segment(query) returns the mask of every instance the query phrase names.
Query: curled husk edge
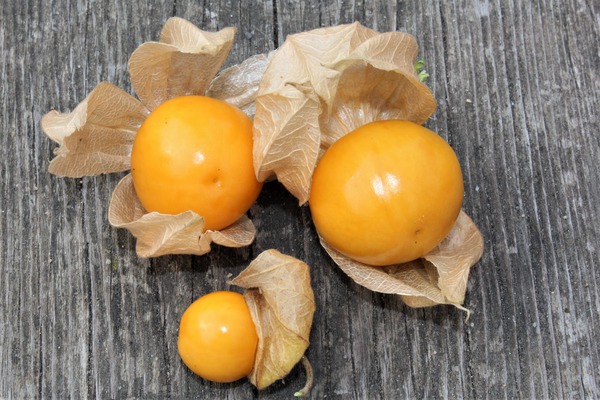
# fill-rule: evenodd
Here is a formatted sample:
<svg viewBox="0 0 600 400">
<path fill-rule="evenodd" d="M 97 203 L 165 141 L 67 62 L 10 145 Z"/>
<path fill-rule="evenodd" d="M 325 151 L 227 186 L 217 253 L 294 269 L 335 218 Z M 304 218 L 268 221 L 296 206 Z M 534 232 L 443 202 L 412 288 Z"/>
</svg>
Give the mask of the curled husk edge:
<svg viewBox="0 0 600 400">
<path fill-rule="evenodd" d="M 470 269 L 482 256 L 483 248 L 483 238 L 476 226 L 463 210 L 461 211 L 452 229 L 445 239 L 435 248 L 421 259 L 405 263 L 381 267 L 375 267 L 355 261 L 343 255 L 328 245 L 324 239 L 320 238 L 322 244 L 326 251 L 341 269 L 358 284 L 377 292 L 400 295 L 405 303 L 412 307 L 425 307 L 440 304 L 451 304 L 460 308 L 464 301 Z"/>
</svg>

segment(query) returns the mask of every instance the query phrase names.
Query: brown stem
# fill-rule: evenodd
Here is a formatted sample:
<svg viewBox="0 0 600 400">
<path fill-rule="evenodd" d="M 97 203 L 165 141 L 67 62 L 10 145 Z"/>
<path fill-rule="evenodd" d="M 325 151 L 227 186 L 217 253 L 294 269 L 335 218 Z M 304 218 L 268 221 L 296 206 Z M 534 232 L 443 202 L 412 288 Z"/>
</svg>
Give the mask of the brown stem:
<svg viewBox="0 0 600 400">
<path fill-rule="evenodd" d="M 303 356 L 301 359 L 302 364 L 305 369 L 306 373 L 306 382 L 303 388 L 295 393 L 293 396 L 303 398 L 307 396 L 312 388 L 314 382 L 313 379 L 313 370 L 311 365 L 307 357 Z"/>
</svg>

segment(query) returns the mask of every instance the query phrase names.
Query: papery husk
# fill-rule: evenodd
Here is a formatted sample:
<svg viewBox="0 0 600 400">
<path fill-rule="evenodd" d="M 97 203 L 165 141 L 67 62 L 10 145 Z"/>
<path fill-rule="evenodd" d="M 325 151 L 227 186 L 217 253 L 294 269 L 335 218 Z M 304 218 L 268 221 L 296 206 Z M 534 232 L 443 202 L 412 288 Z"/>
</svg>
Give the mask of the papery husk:
<svg viewBox="0 0 600 400">
<path fill-rule="evenodd" d="M 250 309 L 259 339 L 254 367 L 248 378 L 260 390 L 286 376 L 302 357 L 309 344 L 309 338 L 315 307 L 314 295 L 310 282 L 309 267 L 302 261 L 274 250 L 267 250 L 259 255 L 244 271 L 229 283 L 245 288 L 244 297 Z"/>
<path fill-rule="evenodd" d="M 62 114 L 52 110 L 42 118 L 42 128 L 49 137 L 60 145 L 49 167 L 51 173 L 62 176 L 79 177 L 129 170 L 132 145 L 137 131 L 151 110 L 168 99 L 184 95 L 207 95 L 226 101 L 252 116 L 255 108 L 254 101 L 260 80 L 269 60 L 269 55 L 257 55 L 240 64 L 224 70 L 215 78 L 232 46 L 235 28 L 226 28 L 218 32 L 207 32 L 180 18 L 169 18 L 162 30 L 160 42 L 147 42 L 138 47 L 129 60 L 132 85 L 141 102 L 110 83 L 102 82 L 70 113 Z M 114 226 L 128 229 L 138 239 L 137 252 L 140 257 L 152 257 L 168 254 L 204 254 L 209 251 L 211 242 L 230 247 L 249 246 L 257 233 L 251 221 L 245 216 L 221 231 L 204 231 L 204 219 L 191 211 L 175 215 L 145 212 L 135 194 L 130 176 L 126 176 L 118 185 L 113 194 L 109 208 L 109 220 Z"/>
<path fill-rule="evenodd" d="M 165 101 L 183 95 L 203 95 L 211 82 L 223 64 L 232 46 L 236 28 L 226 28 L 218 32 L 210 32 L 202 31 L 190 22 L 180 18 L 174 17 L 167 20 L 161 33 L 160 42 L 146 42 L 139 46 L 130 57 L 129 64 L 130 75 L 133 88 L 140 99 L 151 111 Z"/>
<path fill-rule="evenodd" d="M 424 259 L 431 263 L 436 269 L 439 276 L 438 285 L 442 293 L 449 302 L 453 304 L 463 304 L 465 295 L 470 268 L 479 261 L 483 253 L 484 244 L 483 237 L 477 227 L 464 211 L 461 211 L 451 231 L 443 241 L 435 248 L 423 257 Z"/>
<path fill-rule="evenodd" d="M 130 155 L 135 134 L 149 112 L 137 99 L 110 83 L 102 82 L 71 112 L 63 114 L 53 110 L 42 117 L 41 126 L 46 135 L 61 146 L 54 151 L 56 157 L 50 162 L 49 173 L 65 177 L 82 177 L 124 171 L 130 169 Z"/>
<path fill-rule="evenodd" d="M 379 33 L 355 23 L 290 35 L 276 52 L 264 75 L 256 101 L 256 111 L 254 127 L 254 162 L 258 179 L 263 181 L 273 175 L 303 204 L 308 200 L 311 178 L 318 159 L 334 141 L 366 123 L 386 119 L 403 119 L 421 124 L 435 111 L 436 103 L 429 89 L 420 82 L 414 66 L 418 50 L 416 40 L 409 34 L 398 32 Z"/>
<path fill-rule="evenodd" d="M 119 183 L 113 192 L 109 206 L 109 222 L 115 227 L 128 229 L 137 239 L 136 250 L 138 256 L 146 258 L 170 254 L 191 254 L 200 255 L 208 253 L 212 242 L 229 247 L 242 247 L 251 244 L 255 237 L 257 231 L 251 221 L 245 215 L 229 227 L 219 231 L 204 231 L 204 218 L 192 211 L 188 211 L 175 215 L 171 215 L 154 212 L 147 213 L 136 195 L 131 174 L 127 174 Z"/>
<path fill-rule="evenodd" d="M 451 304 L 465 311 L 462 306 L 466 290 L 466 285 L 470 269 L 481 257 L 483 252 L 483 238 L 476 226 L 463 210 L 461 211 L 452 229 L 445 239 L 435 248 L 422 258 L 411 262 L 382 267 L 372 266 L 357 262 L 343 255 L 334 249 L 321 237 L 321 243 L 327 252 L 341 269 L 358 284 L 376 292 L 400 295 L 405 303 L 412 307 L 425 307 L 440 304 Z"/>
</svg>

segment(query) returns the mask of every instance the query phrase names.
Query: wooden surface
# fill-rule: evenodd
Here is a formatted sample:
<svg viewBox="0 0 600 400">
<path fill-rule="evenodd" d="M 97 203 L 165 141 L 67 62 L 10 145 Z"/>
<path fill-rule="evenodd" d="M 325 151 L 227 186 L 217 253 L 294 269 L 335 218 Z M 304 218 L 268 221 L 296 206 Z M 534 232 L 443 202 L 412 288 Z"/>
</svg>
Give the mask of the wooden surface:
<svg viewBox="0 0 600 400">
<path fill-rule="evenodd" d="M 176 343 L 180 315 L 194 299 L 209 291 L 227 288 L 226 280 L 243 269 L 261 251 L 273 247 L 306 261 L 311 267 L 317 307 L 308 355 L 315 369 L 314 398 L 432 398 L 511 399 L 515 398 L 600 399 L 600 270 L 600 123 L 599 3 L 593 0 L 482 1 L 334 1 L 323 4 L 286 0 L 229 2 L 225 1 L 0 1 L 0 8 L 0 398 L 181 398 L 287 399 L 304 384 L 304 371 L 297 366 L 286 379 L 259 393 L 246 381 L 223 385 L 208 383 L 190 373 L 179 359 Z M 269 183 L 250 213 L 259 233 L 253 246 L 238 250 L 216 247 L 207 257 L 171 256 L 148 260 L 136 258 L 132 235 L 107 224 L 107 203 L 120 174 L 80 179 L 61 179 L 46 173 L 55 145 L 41 133 L 39 118 L 50 109 L 71 110 L 102 80 L 131 91 L 127 69 L 128 56 L 142 42 L 156 39 L 165 20 L 174 14 L 209 30 L 235 25 L 239 32 L 227 66 L 278 47 L 290 33 L 357 20 L 380 31 L 403 30 L 416 36 L 431 77 L 429 82 L 439 106 L 428 126 L 447 138 L 458 154 L 465 174 L 465 207 L 485 236 L 486 251 L 469 279 L 466 307 L 473 311 L 470 321 L 456 308 L 409 309 L 395 296 L 376 294 L 358 286 L 337 269 L 318 244 L 308 209 L 301 207 L 278 183 Z"/>
</svg>

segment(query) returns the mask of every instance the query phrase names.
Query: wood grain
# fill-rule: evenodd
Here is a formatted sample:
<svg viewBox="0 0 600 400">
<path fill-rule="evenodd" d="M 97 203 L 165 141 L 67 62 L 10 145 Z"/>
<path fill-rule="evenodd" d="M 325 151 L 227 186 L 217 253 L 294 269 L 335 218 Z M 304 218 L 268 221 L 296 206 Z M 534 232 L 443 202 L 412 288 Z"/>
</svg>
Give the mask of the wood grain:
<svg viewBox="0 0 600 400">
<path fill-rule="evenodd" d="M 259 393 L 246 380 L 226 385 L 205 382 L 186 369 L 177 355 L 176 340 L 180 315 L 194 299 L 209 291 L 228 288 L 226 280 L 241 271 L 259 252 L 272 247 L 306 261 L 311 267 L 317 307 L 308 354 L 316 374 L 313 398 L 469 398 L 478 399 L 523 398 L 579 399 L 600 397 L 600 294 L 598 268 L 600 245 L 600 124 L 600 56 L 598 50 L 600 11 L 597 2 L 584 0 L 408 1 L 367 1 L 307 2 L 294 0 L 240 1 L 40 1 L 0 1 L 0 398 L 168 398 L 287 399 L 304 384 L 304 372 L 298 365 L 285 380 Z M 107 223 L 107 202 L 120 174 L 65 180 L 46 173 L 55 146 L 42 133 L 38 121 L 48 110 L 70 111 L 102 80 L 131 91 L 126 63 L 131 52 L 144 41 L 157 39 L 164 20 L 173 15 L 181 16 L 210 31 L 232 25 L 239 29 L 227 66 L 278 47 L 290 33 L 357 20 L 380 31 L 403 30 L 416 36 L 431 77 L 428 82 L 439 104 L 428 126 L 447 138 L 458 154 L 465 177 L 465 207 L 485 236 L 486 252 L 469 279 L 466 306 L 474 311 L 469 321 L 455 308 L 409 309 L 397 297 L 373 293 L 353 283 L 329 259 L 319 245 L 307 207 L 302 207 L 276 182 L 268 183 L 250 214 L 259 232 L 252 247 L 237 250 L 217 247 L 207 256 L 170 256 L 145 261 L 136 257 L 133 238 L 124 230 L 116 230 Z"/>
</svg>

